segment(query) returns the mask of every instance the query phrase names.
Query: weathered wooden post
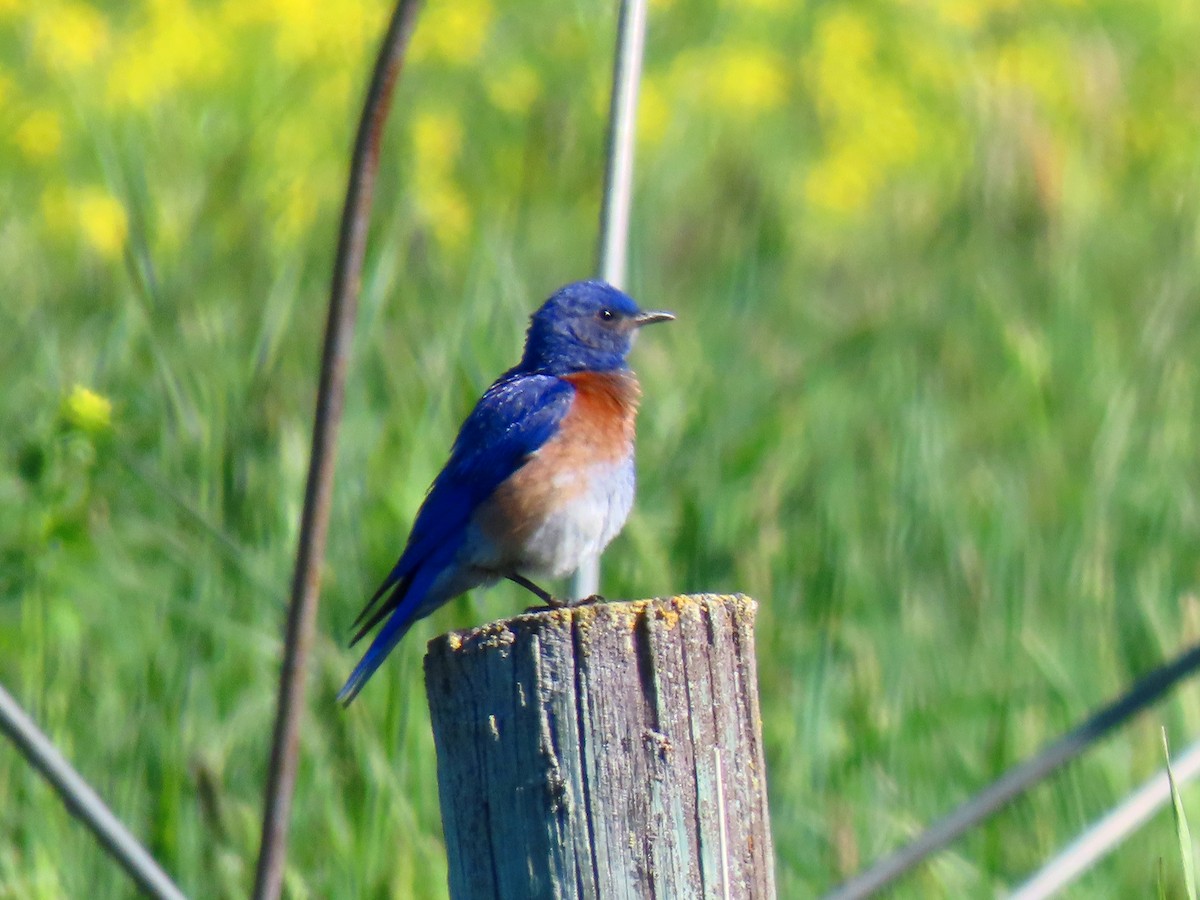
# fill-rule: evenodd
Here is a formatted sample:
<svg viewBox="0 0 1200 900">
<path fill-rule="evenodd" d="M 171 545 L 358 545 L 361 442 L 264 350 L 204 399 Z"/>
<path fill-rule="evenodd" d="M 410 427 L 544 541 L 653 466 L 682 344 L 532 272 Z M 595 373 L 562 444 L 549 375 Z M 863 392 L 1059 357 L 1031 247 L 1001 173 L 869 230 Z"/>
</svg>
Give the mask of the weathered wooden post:
<svg viewBox="0 0 1200 900">
<path fill-rule="evenodd" d="M 753 635 L 755 602 L 744 596 L 699 595 L 593 605 L 527 614 L 472 630 L 444 635 L 430 642 L 424 668 L 438 758 L 439 785 L 452 898 L 592 900 L 662 898 L 771 898 L 775 896 Z"/>
</svg>

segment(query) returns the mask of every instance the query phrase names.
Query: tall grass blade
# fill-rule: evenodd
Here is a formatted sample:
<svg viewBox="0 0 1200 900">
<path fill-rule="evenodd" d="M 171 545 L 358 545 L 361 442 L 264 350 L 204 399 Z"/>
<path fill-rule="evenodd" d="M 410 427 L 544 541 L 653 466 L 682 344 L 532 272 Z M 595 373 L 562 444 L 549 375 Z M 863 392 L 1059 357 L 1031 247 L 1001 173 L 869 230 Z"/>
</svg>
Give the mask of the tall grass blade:
<svg viewBox="0 0 1200 900">
<path fill-rule="evenodd" d="M 1188 900 L 1197 900 L 1195 864 L 1192 841 L 1186 815 L 1178 788 L 1171 762 L 1169 746 L 1165 728 L 1162 732 L 1163 748 L 1177 839 L 1178 840 Z"/>
<path fill-rule="evenodd" d="M 1066 848 L 1009 895 L 1010 900 L 1041 900 L 1056 895 L 1094 866 L 1155 816 L 1172 798 L 1173 782 L 1164 770 L 1156 775 L 1090 827 Z M 1175 774 L 1183 782 L 1200 775 L 1200 743 L 1193 743 L 1178 759 Z M 1161 890 L 1162 874 L 1160 869 L 1159 880 Z"/>
</svg>

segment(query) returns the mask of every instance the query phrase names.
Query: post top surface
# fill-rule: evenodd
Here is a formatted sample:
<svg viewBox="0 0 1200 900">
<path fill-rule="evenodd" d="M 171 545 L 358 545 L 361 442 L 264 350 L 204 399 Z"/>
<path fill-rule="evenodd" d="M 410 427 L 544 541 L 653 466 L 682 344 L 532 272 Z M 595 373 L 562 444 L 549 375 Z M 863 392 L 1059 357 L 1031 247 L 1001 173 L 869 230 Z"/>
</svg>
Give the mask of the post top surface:
<svg viewBox="0 0 1200 900">
<path fill-rule="evenodd" d="M 468 629 L 448 632 L 433 638 L 427 645 L 427 653 L 448 652 L 468 652 L 510 645 L 527 636 L 549 630 L 574 629 L 584 631 L 597 627 L 634 629 L 638 622 L 648 617 L 661 621 L 668 628 L 672 628 L 682 616 L 707 616 L 719 608 L 732 618 L 753 622 L 758 603 L 744 594 L 706 594 L 678 595 L 625 601 L 605 600 L 564 608 L 535 608 L 510 617 Z"/>
</svg>

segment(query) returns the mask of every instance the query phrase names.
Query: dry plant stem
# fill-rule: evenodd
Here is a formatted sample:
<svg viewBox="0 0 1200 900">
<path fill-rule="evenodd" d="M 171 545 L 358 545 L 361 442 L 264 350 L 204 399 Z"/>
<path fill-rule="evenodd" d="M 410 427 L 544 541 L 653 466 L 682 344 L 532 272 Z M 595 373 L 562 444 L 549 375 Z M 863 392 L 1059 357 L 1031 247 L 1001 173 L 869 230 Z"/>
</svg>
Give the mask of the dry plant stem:
<svg viewBox="0 0 1200 900">
<path fill-rule="evenodd" d="M 331 500 L 337 429 L 341 420 L 347 364 L 351 345 L 381 138 L 393 89 L 405 55 L 420 4 L 419 0 L 398 0 L 377 59 L 358 128 L 342 220 L 325 335 L 310 462 L 288 617 L 278 705 L 263 816 L 262 835 L 253 896 L 258 900 L 275 900 L 281 893 L 292 796 L 296 777 L 300 720 L 305 698 L 305 673 L 313 635 L 319 588 L 319 572 L 325 549 Z"/>
</svg>

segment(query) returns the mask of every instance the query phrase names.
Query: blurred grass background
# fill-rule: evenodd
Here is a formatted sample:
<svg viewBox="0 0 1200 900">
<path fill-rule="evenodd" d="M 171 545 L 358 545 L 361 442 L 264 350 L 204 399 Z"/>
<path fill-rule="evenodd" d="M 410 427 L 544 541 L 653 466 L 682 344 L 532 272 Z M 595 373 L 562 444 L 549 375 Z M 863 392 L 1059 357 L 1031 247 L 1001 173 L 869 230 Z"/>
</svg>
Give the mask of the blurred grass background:
<svg viewBox="0 0 1200 900">
<path fill-rule="evenodd" d="M 658 0 L 652 4 L 640 125 L 630 290 L 647 306 L 675 309 L 679 322 L 645 337 L 634 357 L 645 387 L 637 513 L 604 560 L 607 596 L 738 589 L 760 598 L 759 659 L 780 896 L 809 897 L 895 847 L 1179 648 L 1200 639 L 1200 511 L 1196 465 L 1200 263 L 1200 6 L 1175 0 L 902 0 L 869 2 Z M 0 677 L 187 890 L 199 897 L 243 897 L 251 884 L 285 603 L 302 493 L 327 286 L 354 119 L 387 9 L 381 0 L 0 1 Z M 444 857 L 420 660 L 428 636 L 522 609 L 528 599 L 509 586 L 458 601 L 420 625 L 348 714 L 332 698 L 356 657 L 343 646 L 350 620 L 396 556 L 416 508 L 473 399 L 518 356 L 526 316 L 553 288 L 592 271 L 614 16 L 612 4 L 429 0 L 387 138 L 351 375 L 287 882 L 290 897 L 444 897 Z M 1021 877 L 1161 765 L 1160 725 L 1180 748 L 1200 734 L 1200 693 L 1193 685 L 911 877 L 897 896 L 988 896 Z M 0 898 L 128 897 L 129 884 L 10 748 L 0 749 Z M 1082 881 L 1074 896 L 1116 898 L 1183 891 L 1167 815 Z"/>
</svg>

